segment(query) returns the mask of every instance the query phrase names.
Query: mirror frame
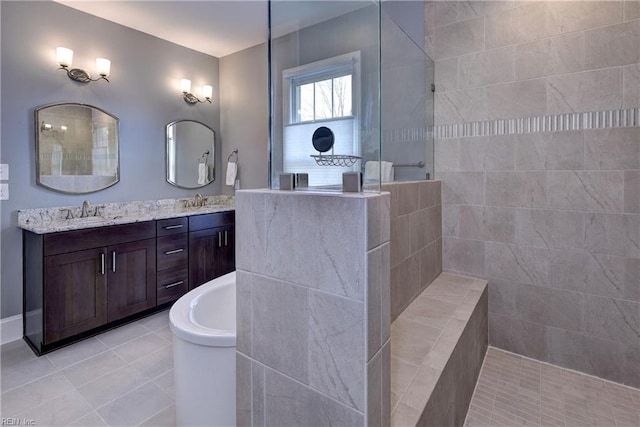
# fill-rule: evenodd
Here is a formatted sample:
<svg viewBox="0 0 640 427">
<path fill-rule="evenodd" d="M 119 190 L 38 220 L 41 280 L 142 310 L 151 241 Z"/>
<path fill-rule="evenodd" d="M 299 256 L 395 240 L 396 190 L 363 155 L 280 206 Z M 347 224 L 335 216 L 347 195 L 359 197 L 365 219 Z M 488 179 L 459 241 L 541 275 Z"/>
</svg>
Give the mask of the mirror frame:
<svg viewBox="0 0 640 427">
<path fill-rule="evenodd" d="M 214 129 L 207 125 L 199 121 L 191 119 L 182 119 L 178 120 L 175 120 L 169 123 L 165 127 L 165 178 L 168 183 L 178 188 L 185 189 L 197 189 L 205 187 L 215 181 L 215 174 L 216 170 L 215 163 L 216 146 L 215 148 L 216 137 L 216 133 Z M 169 129 L 171 126 L 183 122 L 191 122 L 196 123 L 205 127 L 211 131 L 213 136 L 212 150 L 213 148 L 212 162 L 213 172 L 211 180 L 205 184 L 191 187 L 178 184 L 169 180 Z"/>
<path fill-rule="evenodd" d="M 119 118 L 107 111 L 98 107 L 89 104 L 68 102 L 49 104 L 38 107 L 34 110 L 34 114 L 35 124 L 34 128 L 35 134 L 35 142 L 36 184 L 42 187 L 64 194 L 88 194 L 104 190 L 116 184 L 120 181 L 120 135 Z M 68 191 L 52 187 L 46 184 L 41 181 L 40 154 L 40 114 L 42 111 L 52 107 L 60 107 L 63 106 L 75 106 L 88 107 L 96 110 L 112 118 L 115 122 L 117 146 L 116 152 L 118 157 L 117 160 L 116 172 L 114 181 L 103 187 L 88 191 Z"/>
</svg>

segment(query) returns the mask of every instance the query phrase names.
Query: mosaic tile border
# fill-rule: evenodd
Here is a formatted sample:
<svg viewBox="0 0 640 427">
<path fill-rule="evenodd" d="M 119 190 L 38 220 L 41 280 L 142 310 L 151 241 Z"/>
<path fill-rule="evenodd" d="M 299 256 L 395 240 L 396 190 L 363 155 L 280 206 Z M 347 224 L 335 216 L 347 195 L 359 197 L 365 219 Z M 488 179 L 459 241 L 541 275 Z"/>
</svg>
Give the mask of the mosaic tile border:
<svg viewBox="0 0 640 427">
<path fill-rule="evenodd" d="M 533 133 L 554 132 L 627 127 L 640 127 L 640 107 L 626 109 L 558 114 L 509 119 L 500 119 L 430 126 L 419 128 L 388 129 L 383 131 L 383 143 L 395 143 L 418 142 L 434 139 L 451 139 L 455 138 L 493 136 Z"/>
<path fill-rule="evenodd" d="M 524 118 L 510 119 L 501 119 L 442 125 L 434 126 L 433 132 L 435 139 L 448 139 L 466 137 L 474 137 L 551 132 L 628 127 L 640 127 L 640 107 L 625 109 L 537 116 Z"/>
</svg>

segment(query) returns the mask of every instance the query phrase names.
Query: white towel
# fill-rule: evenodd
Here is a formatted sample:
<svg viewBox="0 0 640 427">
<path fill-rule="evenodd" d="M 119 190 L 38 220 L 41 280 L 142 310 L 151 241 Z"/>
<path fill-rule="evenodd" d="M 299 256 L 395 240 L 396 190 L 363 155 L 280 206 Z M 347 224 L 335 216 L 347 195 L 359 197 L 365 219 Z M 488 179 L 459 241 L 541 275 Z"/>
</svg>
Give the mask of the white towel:
<svg viewBox="0 0 640 427">
<path fill-rule="evenodd" d="M 237 163 L 235 162 L 228 162 L 227 164 L 226 179 L 226 185 L 229 186 L 234 186 L 237 173 Z"/>
<path fill-rule="evenodd" d="M 368 161 L 365 163 L 364 180 L 365 182 L 378 181 L 380 176 L 380 162 L 376 161 Z"/>
<path fill-rule="evenodd" d="M 392 162 L 382 161 L 381 164 L 380 170 L 381 178 L 381 182 L 392 182 L 394 179 L 394 171 L 393 164 Z"/>
<path fill-rule="evenodd" d="M 201 185 L 207 184 L 207 166 L 206 162 L 203 162 L 198 164 L 198 184 Z"/>
</svg>

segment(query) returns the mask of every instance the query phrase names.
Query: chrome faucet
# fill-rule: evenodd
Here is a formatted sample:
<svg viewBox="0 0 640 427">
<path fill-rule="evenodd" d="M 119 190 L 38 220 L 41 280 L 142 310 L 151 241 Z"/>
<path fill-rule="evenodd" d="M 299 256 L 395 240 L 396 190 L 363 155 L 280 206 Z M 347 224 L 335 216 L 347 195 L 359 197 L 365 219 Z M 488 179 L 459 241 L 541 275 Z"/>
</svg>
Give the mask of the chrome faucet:
<svg viewBox="0 0 640 427">
<path fill-rule="evenodd" d="M 199 207 L 204 206 L 205 201 L 200 193 L 197 193 L 194 197 L 194 205 L 195 207 Z"/>
<path fill-rule="evenodd" d="M 91 204 L 88 200 L 84 200 L 82 204 L 82 208 L 80 218 L 84 218 L 90 216 L 89 213 L 89 209 L 91 208 Z"/>
</svg>

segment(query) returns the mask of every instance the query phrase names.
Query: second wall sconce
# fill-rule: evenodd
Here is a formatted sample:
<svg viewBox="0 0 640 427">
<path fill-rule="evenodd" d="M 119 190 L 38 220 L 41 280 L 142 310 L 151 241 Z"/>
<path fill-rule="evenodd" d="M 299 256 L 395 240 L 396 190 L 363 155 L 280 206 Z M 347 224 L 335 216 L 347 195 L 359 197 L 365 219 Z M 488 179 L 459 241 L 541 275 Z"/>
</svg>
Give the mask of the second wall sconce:
<svg viewBox="0 0 640 427">
<path fill-rule="evenodd" d="M 202 94 L 205 99 L 204 101 L 200 100 L 197 96 L 191 93 L 191 81 L 188 79 L 181 79 L 180 84 L 183 97 L 186 102 L 190 104 L 202 103 L 207 102 L 211 103 L 212 92 L 213 90 L 212 86 L 208 85 L 202 85 Z"/>
<path fill-rule="evenodd" d="M 73 80 L 83 83 L 87 83 L 92 81 L 105 80 L 109 82 L 108 78 L 110 71 L 110 60 L 103 58 L 96 58 L 96 72 L 100 77 L 92 79 L 89 73 L 84 70 L 77 68 L 70 68 L 72 65 L 73 55 L 73 51 L 70 49 L 62 47 L 57 47 L 56 52 L 56 61 L 59 66 L 58 69 L 62 69 L 66 71 L 68 77 Z"/>
</svg>

